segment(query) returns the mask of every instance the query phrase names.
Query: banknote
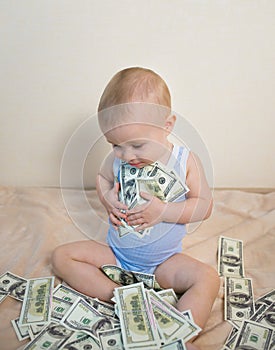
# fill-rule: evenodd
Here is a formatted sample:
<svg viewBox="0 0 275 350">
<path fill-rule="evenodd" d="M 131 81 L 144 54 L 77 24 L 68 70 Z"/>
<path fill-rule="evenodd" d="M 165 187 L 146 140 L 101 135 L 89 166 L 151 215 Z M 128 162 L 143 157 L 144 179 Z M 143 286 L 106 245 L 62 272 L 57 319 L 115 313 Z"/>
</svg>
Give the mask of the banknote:
<svg viewBox="0 0 275 350">
<path fill-rule="evenodd" d="M 155 275 L 151 274 L 133 271 L 129 271 L 122 268 L 118 266 L 109 264 L 108 264 L 101 266 L 101 270 L 111 279 L 115 282 L 121 285 L 127 285 L 139 282 L 143 282 L 146 288 L 154 288 L 155 284 Z"/>
<path fill-rule="evenodd" d="M 261 315 L 260 314 L 256 321 L 256 322 L 267 326 L 273 328 L 275 331 L 275 303 L 273 303 L 264 310 Z"/>
<path fill-rule="evenodd" d="M 148 301 L 143 283 L 139 282 L 131 285 L 120 287 L 114 289 L 114 294 L 118 310 L 118 315 L 120 320 L 123 342 L 125 349 L 133 349 L 142 348 L 156 350 L 160 348 L 160 341 L 155 321 L 152 315 L 152 311 L 150 303 Z"/>
<path fill-rule="evenodd" d="M 249 278 L 225 277 L 225 319 L 231 322 L 239 327 L 243 319 L 249 319 L 253 315 L 255 311 L 254 306 L 253 289 L 252 284 L 252 280 Z"/>
<path fill-rule="evenodd" d="M 157 322 L 159 333 L 161 334 L 161 338 L 165 340 L 165 342 L 170 342 L 179 339 L 183 339 L 185 342 L 191 339 L 201 331 L 200 327 L 194 324 L 173 306 L 161 298 L 157 293 L 152 290 L 147 291 L 150 298 L 152 304 L 153 312 Z"/>
<path fill-rule="evenodd" d="M 117 321 L 109 317 L 104 316 L 83 299 L 82 298 L 78 298 L 71 307 L 62 319 L 61 324 L 73 330 L 79 330 L 89 332 L 87 333 L 91 335 L 97 337 L 97 334 L 100 330 L 111 329 Z"/>
<path fill-rule="evenodd" d="M 274 289 L 259 297 L 255 302 L 255 309 L 257 310 L 263 305 L 269 306 L 270 305 L 275 302 L 275 289 Z"/>
<path fill-rule="evenodd" d="M 104 302 L 95 298 L 93 298 L 81 293 L 70 287 L 62 284 L 58 284 L 55 288 L 53 292 L 54 297 L 70 302 L 72 304 L 80 297 L 90 304 L 92 306 L 102 314 L 107 315 L 105 316 L 115 317 L 114 307 L 112 304 Z"/>
<path fill-rule="evenodd" d="M 52 297 L 51 312 L 51 320 L 58 322 L 62 321 L 61 320 L 70 308 L 72 304 L 72 303 L 63 299 L 62 299 L 55 296 Z"/>
<path fill-rule="evenodd" d="M 258 323 L 248 320 L 243 320 L 234 346 L 234 349 L 264 350 L 269 350 L 269 348 L 272 337 L 273 330 L 270 328 Z"/>
<path fill-rule="evenodd" d="M 52 292 L 54 284 L 54 277 L 42 277 L 40 278 L 29 279 L 27 282 L 26 289 L 22 306 L 19 321 L 19 325 L 41 324 L 45 324 L 50 321 L 51 313 L 51 308 Z"/>
<path fill-rule="evenodd" d="M 90 335 L 83 333 L 79 333 L 81 335 L 75 336 L 71 336 L 65 343 L 62 347 L 62 349 L 73 350 L 100 350 L 101 348 L 97 339 L 94 337 Z M 74 338 L 74 339 L 71 338 L 75 337 Z M 74 332 L 77 333 L 78 333 L 78 332 Z"/>
<path fill-rule="evenodd" d="M 119 200 L 128 206 L 128 209 L 130 209 L 147 202 L 140 196 L 140 192 L 146 192 L 158 198 L 162 201 L 174 201 L 189 191 L 188 187 L 184 184 L 182 182 L 174 170 L 170 170 L 160 162 L 156 162 L 143 168 L 136 168 L 122 161 L 119 172 L 118 180 L 120 184 Z M 131 232 L 136 234 L 137 236 L 142 237 L 150 233 L 150 228 L 139 232 L 136 230 L 136 226 L 129 226 L 125 220 L 121 219 L 122 224 L 119 228 L 119 236 L 122 237 Z"/>
<path fill-rule="evenodd" d="M 59 323 L 56 323 L 52 322 L 44 328 L 43 329 L 33 340 L 24 347 L 24 350 L 38 350 L 42 349 L 53 350 L 60 349 L 62 346 L 67 340 L 72 335 L 73 331 L 64 326 Z"/>
<path fill-rule="evenodd" d="M 66 286 L 62 284 L 58 284 L 54 289 L 53 291 L 53 295 L 58 298 L 69 302 L 72 304 L 80 297 L 81 297 L 87 301 L 88 301 L 89 298 L 85 295 L 68 286 Z"/>
<path fill-rule="evenodd" d="M 19 318 L 14 319 L 16 320 L 11 320 L 11 322 L 12 324 L 18 339 L 20 341 L 27 339 L 30 337 L 28 329 L 30 328 L 27 326 L 20 326 L 18 320 L 19 322 Z"/>
<path fill-rule="evenodd" d="M 162 290 L 157 293 L 162 299 L 163 300 L 164 300 L 175 307 L 176 307 L 177 301 L 178 303 L 178 298 L 176 294 L 172 288 L 168 289 L 166 289 Z"/>
<path fill-rule="evenodd" d="M 124 348 L 122 340 L 121 330 L 120 328 L 116 328 L 114 329 L 107 330 L 105 331 L 99 332 L 99 338 L 102 350 L 123 350 Z"/>
<path fill-rule="evenodd" d="M 5 299 L 9 294 L 10 293 L 6 292 L 0 291 L 0 305 L 2 301 L 3 302 Z"/>
<path fill-rule="evenodd" d="M 185 344 L 184 343 L 182 339 L 179 339 L 175 341 L 162 346 L 161 345 L 161 349 L 168 350 L 186 350 Z"/>
<path fill-rule="evenodd" d="M 243 241 L 235 239 L 222 236 L 219 238 L 218 259 L 218 272 L 220 276 L 227 276 L 244 277 L 244 270 L 243 247 Z"/>
<path fill-rule="evenodd" d="M 24 296 L 27 282 L 27 280 L 19 276 L 8 271 L 7 272 L 1 275 L 0 278 L 0 291 L 6 293 L 7 293 L 12 297 L 20 301 L 23 301 Z"/>
</svg>

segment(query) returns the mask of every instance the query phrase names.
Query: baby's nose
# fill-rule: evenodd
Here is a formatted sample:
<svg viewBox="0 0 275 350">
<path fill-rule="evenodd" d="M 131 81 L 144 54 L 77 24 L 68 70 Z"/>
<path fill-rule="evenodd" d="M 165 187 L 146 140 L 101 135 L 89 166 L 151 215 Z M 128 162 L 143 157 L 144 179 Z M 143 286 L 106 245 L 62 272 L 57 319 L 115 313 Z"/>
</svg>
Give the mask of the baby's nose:
<svg viewBox="0 0 275 350">
<path fill-rule="evenodd" d="M 129 163 L 130 162 L 136 159 L 136 157 L 134 153 L 129 149 L 126 150 L 125 149 L 122 155 L 123 160 L 124 160 Z"/>
</svg>

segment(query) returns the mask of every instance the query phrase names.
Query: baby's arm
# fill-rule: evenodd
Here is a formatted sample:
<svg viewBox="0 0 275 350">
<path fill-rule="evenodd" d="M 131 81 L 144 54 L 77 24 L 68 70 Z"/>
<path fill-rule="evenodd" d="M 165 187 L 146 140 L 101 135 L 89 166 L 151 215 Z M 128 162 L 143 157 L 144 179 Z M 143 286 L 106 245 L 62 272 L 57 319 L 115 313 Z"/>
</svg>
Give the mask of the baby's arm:
<svg viewBox="0 0 275 350">
<path fill-rule="evenodd" d="M 126 210 L 127 206 L 118 200 L 119 184 L 118 182 L 114 184 L 113 166 L 114 156 L 112 152 L 104 161 L 97 176 L 97 180 L 96 185 L 97 191 L 99 198 L 104 206 L 109 215 L 111 221 L 114 226 L 118 226 L 121 225 L 119 218 L 126 218 L 125 214 L 120 211 L 122 210 Z"/>
<path fill-rule="evenodd" d="M 141 225 L 137 228 L 140 230 L 158 223 L 162 221 L 167 222 L 181 223 L 183 224 L 203 220 L 210 216 L 212 209 L 212 198 L 211 191 L 208 185 L 202 165 L 198 157 L 192 153 L 190 153 L 187 163 L 186 183 L 190 190 L 185 201 L 164 203 L 155 197 L 146 193 L 141 193 L 141 196 L 149 202 L 134 208 L 128 212 L 128 224 L 133 225 Z"/>
</svg>

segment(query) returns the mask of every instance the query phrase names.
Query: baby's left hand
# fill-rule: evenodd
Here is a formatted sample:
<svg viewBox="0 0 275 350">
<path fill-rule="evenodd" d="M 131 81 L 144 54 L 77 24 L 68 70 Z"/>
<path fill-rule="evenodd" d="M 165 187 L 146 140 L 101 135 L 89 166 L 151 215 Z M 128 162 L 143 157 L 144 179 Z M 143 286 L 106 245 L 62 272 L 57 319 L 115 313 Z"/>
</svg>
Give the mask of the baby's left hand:
<svg viewBox="0 0 275 350">
<path fill-rule="evenodd" d="M 152 195 L 145 192 L 140 192 L 140 196 L 148 202 L 138 206 L 128 211 L 127 212 L 127 223 L 132 226 L 139 226 L 134 230 L 139 231 L 144 229 L 155 225 L 161 222 L 163 213 L 165 209 L 166 204 L 156 197 Z"/>
</svg>

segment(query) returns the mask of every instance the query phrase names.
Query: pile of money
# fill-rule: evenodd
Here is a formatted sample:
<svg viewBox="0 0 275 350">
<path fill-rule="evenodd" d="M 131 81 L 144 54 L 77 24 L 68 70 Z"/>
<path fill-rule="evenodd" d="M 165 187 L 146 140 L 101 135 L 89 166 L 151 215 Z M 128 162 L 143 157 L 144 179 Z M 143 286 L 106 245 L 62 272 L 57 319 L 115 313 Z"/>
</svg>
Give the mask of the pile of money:
<svg viewBox="0 0 275 350">
<path fill-rule="evenodd" d="M 218 271 L 220 275 L 224 277 L 225 296 L 224 299 L 224 312 L 225 320 L 231 323 L 233 327 L 222 349 L 221 350 L 247 349 L 250 350 L 268 350 L 275 349 L 275 288 L 255 301 L 254 299 L 252 279 L 245 276 L 243 253 L 243 241 L 227 237 L 221 236 L 219 240 L 218 255 Z"/>
<path fill-rule="evenodd" d="M 0 276 L 0 303 L 8 297 L 16 298 L 22 305 L 19 317 L 11 322 L 19 340 L 31 339 L 25 346 L 23 350 L 44 349 L 52 350 L 61 349 L 73 350 L 78 349 L 97 349 L 110 350 L 147 349 L 182 350 L 186 349 L 184 344 L 199 333 L 201 329 L 194 323 L 190 309 L 182 313 L 177 310 L 175 306 L 178 300 L 176 294 L 172 289 L 162 290 L 155 280 L 153 275 L 137 273 L 120 269 L 112 265 L 106 265 L 101 268 L 109 277 L 118 282 L 122 281 L 124 285 L 114 289 L 113 304 L 104 302 L 80 293 L 65 284 L 59 284 L 54 287 L 54 277 L 46 277 L 25 279 L 10 272 L 7 272 Z"/>
<path fill-rule="evenodd" d="M 147 202 L 140 196 L 140 192 L 146 192 L 156 197 L 165 202 L 171 202 L 186 194 L 189 190 L 187 186 L 181 180 L 174 170 L 170 170 L 166 166 L 159 162 L 154 163 L 141 168 L 137 168 L 125 162 L 122 162 L 119 171 L 117 180 L 120 184 L 119 200 L 123 203 L 126 204 L 129 210 L 136 206 Z M 136 227 L 128 225 L 126 221 L 122 219 L 121 222 L 122 224 L 119 228 L 119 236 L 121 237 L 131 232 L 135 233 L 137 236 L 142 237 L 150 233 L 150 228 L 144 230 L 138 231 L 135 230 Z"/>
</svg>

